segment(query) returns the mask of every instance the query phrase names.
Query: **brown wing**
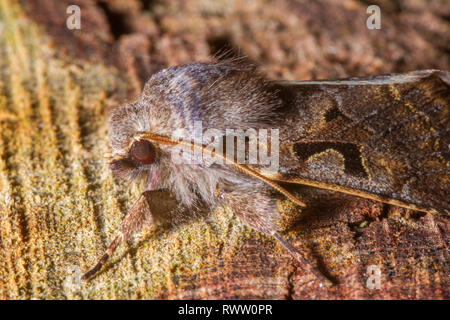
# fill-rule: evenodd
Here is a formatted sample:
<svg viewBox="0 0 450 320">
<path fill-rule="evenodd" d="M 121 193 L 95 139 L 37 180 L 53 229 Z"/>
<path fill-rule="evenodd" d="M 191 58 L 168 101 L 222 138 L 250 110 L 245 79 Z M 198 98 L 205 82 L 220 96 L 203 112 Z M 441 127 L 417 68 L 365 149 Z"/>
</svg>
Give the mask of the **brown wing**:
<svg viewBox="0 0 450 320">
<path fill-rule="evenodd" d="M 280 166 L 277 174 L 263 174 L 267 177 L 282 181 L 306 184 L 348 193 L 419 210 L 449 213 L 449 145 L 450 73 L 434 70 L 425 70 L 399 75 L 333 81 L 275 82 L 286 104 L 280 115 Z"/>
</svg>

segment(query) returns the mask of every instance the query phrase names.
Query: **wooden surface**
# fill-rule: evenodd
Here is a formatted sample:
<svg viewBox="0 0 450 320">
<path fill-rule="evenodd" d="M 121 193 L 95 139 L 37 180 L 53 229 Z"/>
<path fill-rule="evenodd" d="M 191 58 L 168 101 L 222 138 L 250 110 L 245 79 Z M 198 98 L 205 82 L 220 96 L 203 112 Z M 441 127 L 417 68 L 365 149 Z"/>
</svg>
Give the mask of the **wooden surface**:
<svg viewBox="0 0 450 320">
<path fill-rule="evenodd" d="M 148 76 L 164 66 L 208 59 L 220 48 L 234 50 L 238 48 L 272 78 L 291 79 L 330 78 L 433 68 L 449 69 L 448 44 L 443 40 L 450 30 L 445 14 L 450 10 L 445 4 L 420 7 L 425 2 L 398 1 L 394 7 L 386 6 L 382 30 L 376 35 L 365 30 L 365 1 L 321 1 L 251 2 L 217 2 L 191 1 L 170 5 L 163 1 L 143 6 L 137 1 L 109 1 L 69 1 L 82 6 L 82 30 L 70 31 L 65 28 L 67 2 L 2 0 L 0 4 L 0 299 L 119 299 L 177 298 L 370 299 L 412 299 L 449 298 L 449 221 L 448 217 L 423 214 L 368 201 L 305 187 L 291 189 L 310 206 L 302 212 L 281 197 L 279 204 L 285 227 L 285 235 L 295 246 L 307 248 L 310 258 L 340 283 L 332 288 L 321 288 L 313 275 L 306 273 L 277 242 L 245 227 L 225 208 L 180 225 L 145 232 L 134 242 L 120 248 L 102 272 L 88 283 L 80 281 L 81 274 L 95 263 L 115 234 L 122 218 L 139 194 L 139 186 L 129 187 L 113 178 L 103 155 L 108 152 L 106 119 L 108 112 L 119 104 L 133 99 Z M 380 289 L 367 289 L 365 272 L 370 265 L 379 266 L 382 275 Z M 427 15 L 429 24 L 421 23 L 418 14 Z"/>
</svg>

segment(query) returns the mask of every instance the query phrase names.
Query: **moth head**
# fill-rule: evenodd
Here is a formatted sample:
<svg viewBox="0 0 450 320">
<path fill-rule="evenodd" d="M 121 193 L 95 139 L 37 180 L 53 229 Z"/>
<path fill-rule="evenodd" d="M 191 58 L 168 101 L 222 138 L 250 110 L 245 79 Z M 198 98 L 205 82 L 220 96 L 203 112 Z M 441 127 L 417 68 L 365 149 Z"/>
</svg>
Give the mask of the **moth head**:
<svg viewBox="0 0 450 320">
<path fill-rule="evenodd" d="M 168 112 L 169 105 L 160 100 L 156 103 L 157 98 L 140 100 L 133 103 L 123 105 L 114 110 L 109 120 L 109 139 L 112 155 L 110 167 L 114 175 L 119 178 L 142 182 L 144 186 L 150 189 L 170 189 L 179 201 L 188 206 L 196 205 L 200 199 L 212 203 L 216 201 L 215 192 L 220 176 L 214 168 L 206 168 L 201 165 L 177 161 L 174 160 L 175 147 L 171 139 L 172 133 L 183 126 L 175 112 Z M 153 134 L 157 137 L 167 137 L 168 140 L 154 138 Z"/>
<path fill-rule="evenodd" d="M 157 157 L 157 147 L 152 143 L 144 139 L 133 139 L 126 153 L 116 156 L 110 163 L 110 167 L 114 175 L 115 175 L 121 178 L 128 178 L 133 181 L 139 174 L 152 169 L 156 167 Z"/>
</svg>

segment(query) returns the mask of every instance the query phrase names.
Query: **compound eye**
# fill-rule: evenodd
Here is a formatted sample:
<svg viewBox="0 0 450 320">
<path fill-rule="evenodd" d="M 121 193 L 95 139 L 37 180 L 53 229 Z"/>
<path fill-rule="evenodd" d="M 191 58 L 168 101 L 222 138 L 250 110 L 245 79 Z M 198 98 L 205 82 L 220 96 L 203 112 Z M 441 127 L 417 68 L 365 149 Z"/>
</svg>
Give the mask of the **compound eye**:
<svg viewBox="0 0 450 320">
<path fill-rule="evenodd" d="M 143 140 L 138 140 L 133 143 L 131 149 L 130 153 L 133 160 L 143 165 L 146 164 L 151 164 L 154 160 L 154 156 L 155 154 L 154 149 L 152 145 L 149 141 Z"/>
</svg>

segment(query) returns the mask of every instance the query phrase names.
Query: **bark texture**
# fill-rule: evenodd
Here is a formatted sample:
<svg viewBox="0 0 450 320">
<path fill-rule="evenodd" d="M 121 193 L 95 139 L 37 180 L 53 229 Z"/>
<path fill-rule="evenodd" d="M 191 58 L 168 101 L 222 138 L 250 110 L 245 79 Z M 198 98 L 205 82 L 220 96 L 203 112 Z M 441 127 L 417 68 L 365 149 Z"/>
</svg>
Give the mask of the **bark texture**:
<svg viewBox="0 0 450 320">
<path fill-rule="evenodd" d="M 81 274 L 94 264 L 112 239 L 124 215 L 139 195 L 139 188 L 114 181 L 103 155 L 108 152 L 106 118 L 111 109 L 136 97 L 148 76 L 166 66 L 205 60 L 223 51 L 242 54 L 272 79 L 318 79 L 400 72 L 424 68 L 449 69 L 450 5 L 448 1 L 378 0 L 368 2 L 352 0 L 286 1 L 214 1 L 192 0 L 185 1 L 1 0 L 0 5 L 0 299 L 121 299 L 176 298 L 371 299 L 449 298 L 449 221 L 447 217 L 424 214 L 306 187 L 292 188 L 309 207 L 302 212 L 281 198 L 278 204 L 286 226 L 284 234 L 295 246 L 307 248 L 313 261 L 340 283 L 332 288 L 321 288 L 313 275 L 308 273 L 274 240 L 246 228 L 225 208 L 181 225 L 143 232 L 136 242 L 120 248 L 101 273 L 89 282 L 80 282 Z M 382 22 L 381 30 L 368 30 L 366 8 L 370 3 L 381 6 Z M 66 7 L 77 3 L 81 8 L 81 30 L 68 30 Z M 366 270 L 372 264 L 381 269 L 381 289 L 368 289 Z"/>
</svg>

